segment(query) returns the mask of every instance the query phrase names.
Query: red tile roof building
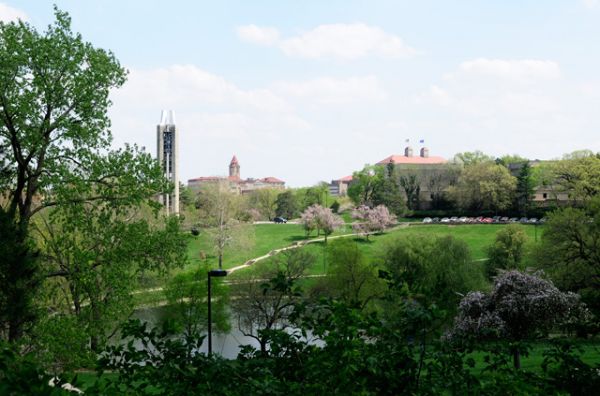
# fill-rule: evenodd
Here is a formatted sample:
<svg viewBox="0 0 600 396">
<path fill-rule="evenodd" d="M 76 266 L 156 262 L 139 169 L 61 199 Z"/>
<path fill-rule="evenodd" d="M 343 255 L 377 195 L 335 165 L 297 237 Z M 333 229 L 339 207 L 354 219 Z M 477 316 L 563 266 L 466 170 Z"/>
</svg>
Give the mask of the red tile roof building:
<svg viewBox="0 0 600 396">
<path fill-rule="evenodd" d="M 208 183 L 214 183 L 222 181 L 229 181 L 232 190 L 241 194 L 250 192 L 254 190 L 267 188 L 284 189 L 285 187 L 285 181 L 279 179 L 271 176 L 258 179 L 251 178 L 241 179 L 240 174 L 240 165 L 236 156 L 234 155 L 229 164 L 229 176 L 225 177 L 219 176 L 204 176 L 188 180 L 188 187 L 196 191 L 200 189 L 203 184 Z"/>
<path fill-rule="evenodd" d="M 413 149 L 408 145 L 404 151 L 404 155 L 391 155 L 376 163 L 376 165 L 386 166 L 391 163 L 395 165 L 398 169 L 410 172 L 417 170 L 430 171 L 443 167 L 448 163 L 444 158 L 436 156 L 429 156 L 429 149 L 425 147 L 421 148 L 418 156 L 413 156 Z M 347 195 L 348 188 L 352 181 L 352 176 L 347 176 L 332 181 L 329 187 L 331 194 L 335 196 L 340 195 L 340 196 Z M 422 191 L 426 192 L 427 188 L 423 186 Z"/>
</svg>

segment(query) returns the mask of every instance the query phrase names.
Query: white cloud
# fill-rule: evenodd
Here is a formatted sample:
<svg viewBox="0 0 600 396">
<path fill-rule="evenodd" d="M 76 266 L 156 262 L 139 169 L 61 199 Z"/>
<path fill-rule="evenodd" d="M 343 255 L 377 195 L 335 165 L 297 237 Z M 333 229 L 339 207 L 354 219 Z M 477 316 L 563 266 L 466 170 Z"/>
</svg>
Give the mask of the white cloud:
<svg viewBox="0 0 600 396">
<path fill-rule="evenodd" d="M 241 106 L 267 112 L 276 111 L 284 111 L 288 109 L 288 105 L 284 100 L 267 90 L 244 90 L 218 76 L 192 65 L 173 65 L 167 68 L 144 70 L 132 69 L 125 87 L 117 94 L 139 98 L 149 98 L 154 97 L 158 99 L 166 106 L 172 106 L 176 104 L 185 103 L 187 108 L 190 104 L 199 105 L 230 105 Z"/>
<path fill-rule="evenodd" d="M 571 81 L 564 75 L 556 62 L 547 60 L 530 60 L 476 59 L 460 63 L 456 69 L 443 75 L 440 81 L 415 98 L 415 114 L 428 117 L 421 128 L 436 132 L 436 142 L 451 152 L 466 151 L 478 149 L 496 155 L 515 152 L 533 158 L 551 158 L 579 147 L 597 147 L 597 140 L 590 139 L 599 124 L 596 115 L 600 86 L 594 82 Z"/>
<path fill-rule="evenodd" d="M 236 153 L 245 164 L 244 176 L 264 177 L 271 174 L 281 178 L 293 173 L 292 169 L 281 172 L 281 167 L 273 168 L 268 161 L 260 160 L 272 157 L 274 147 L 282 146 L 311 130 L 311 125 L 294 111 L 284 98 L 268 89 L 245 89 L 224 78 L 192 65 L 173 65 L 168 67 L 148 70 L 131 69 L 128 80 L 122 88 L 113 92 L 111 96 L 114 104 L 110 111 L 115 147 L 127 142 L 135 142 L 155 152 L 156 127 L 162 109 L 175 111 L 177 124 L 180 134 L 179 152 L 180 156 L 181 181 L 200 176 L 225 174 L 230 156 Z M 249 168 L 253 163 L 257 169 Z"/>
<path fill-rule="evenodd" d="M 512 80 L 519 82 L 527 82 L 539 80 L 553 80 L 560 77 L 560 68 L 556 62 L 545 60 L 514 60 L 492 59 L 480 58 L 474 60 L 463 62 L 459 68 L 461 72 L 468 74 L 494 77 Z"/>
<path fill-rule="evenodd" d="M 582 0 L 583 5 L 587 8 L 591 9 L 596 8 L 599 4 L 600 6 L 600 0 Z"/>
<path fill-rule="evenodd" d="M 243 40 L 263 45 L 277 46 L 287 55 L 292 57 L 316 59 L 321 58 L 333 58 L 351 60 L 373 55 L 385 58 L 400 58 L 416 56 L 417 51 L 404 43 L 400 37 L 387 33 L 377 26 L 369 26 L 363 23 L 355 23 L 353 24 L 332 24 L 322 25 L 293 37 L 282 39 L 275 28 L 263 28 L 253 25 L 242 26 L 237 29 L 239 37 Z"/>
<path fill-rule="evenodd" d="M 376 101 L 384 100 L 387 96 L 378 79 L 374 76 L 367 76 L 365 77 L 351 77 L 347 79 L 338 79 L 326 77 L 300 82 L 278 82 L 273 85 L 273 89 L 283 95 L 305 99 L 321 104 L 346 104 L 355 102 Z"/>
<path fill-rule="evenodd" d="M 15 21 L 19 19 L 26 21 L 28 20 L 26 13 L 19 9 L 13 8 L 9 6 L 4 3 L 0 3 L 0 21 L 7 22 Z"/>
<path fill-rule="evenodd" d="M 261 45 L 268 45 L 266 46 L 274 45 L 279 39 L 279 33 L 277 29 L 268 27 L 259 27 L 255 25 L 251 24 L 251 25 L 240 26 L 236 29 L 238 37 L 242 40 L 248 42 Z"/>
</svg>

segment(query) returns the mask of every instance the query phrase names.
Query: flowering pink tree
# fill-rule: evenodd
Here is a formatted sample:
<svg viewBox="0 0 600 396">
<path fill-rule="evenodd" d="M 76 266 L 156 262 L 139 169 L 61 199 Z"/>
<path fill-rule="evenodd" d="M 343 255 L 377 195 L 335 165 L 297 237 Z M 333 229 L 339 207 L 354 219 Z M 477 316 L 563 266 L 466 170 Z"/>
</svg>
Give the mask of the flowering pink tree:
<svg viewBox="0 0 600 396">
<path fill-rule="evenodd" d="M 320 206 L 315 204 L 307 208 L 301 215 L 301 222 L 306 232 L 307 237 L 313 230 L 317 229 L 317 237 L 320 232 L 318 220 L 319 214 L 319 210 Z"/>
<path fill-rule="evenodd" d="M 513 357 L 515 368 L 520 368 L 520 350 L 518 343 L 532 338 L 539 334 L 545 334 L 556 325 L 569 319 L 573 312 L 578 311 L 580 304 L 578 295 L 571 293 L 563 293 L 553 285 L 551 281 L 540 278 L 541 273 L 530 274 L 512 270 L 502 273 L 494 278 L 495 283 L 490 293 L 470 292 L 461 301 L 453 330 L 449 333 L 450 338 L 456 337 L 473 336 L 479 339 L 505 339 L 515 343 L 511 350 Z"/>
<path fill-rule="evenodd" d="M 331 209 L 322 207 L 318 203 L 307 208 L 301 215 L 301 221 L 308 236 L 313 230 L 317 229 L 317 236 L 320 235 L 321 230 L 325 236 L 325 242 L 327 242 L 327 237 L 337 229 L 343 225 L 344 221 L 338 216 L 334 214 Z"/>
<path fill-rule="evenodd" d="M 327 243 L 327 237 L 331 234 L 337 229 L 344 225 L 344 220 L 339 216 L 333 213 L 331 209 L 322 207 L 320 210 L 320 214 L 318 220 L 319 225 L 325 236 L 325 243 Z"/>
<path fill-rule="evenodd" d="M 390 213 L 386 206 L 382 205 L 372 208 L 363 205 L 355 209 L 352 214 L 353 218 L 358 220 L 358 222 L 353 223 L 352 226 L 355 232 L 365 235 L 368 240 L 369 233 L 374 232 L 382 232 L 389 227 L 395 224 L 397 218 L 392 214 Z"/>
</svg>

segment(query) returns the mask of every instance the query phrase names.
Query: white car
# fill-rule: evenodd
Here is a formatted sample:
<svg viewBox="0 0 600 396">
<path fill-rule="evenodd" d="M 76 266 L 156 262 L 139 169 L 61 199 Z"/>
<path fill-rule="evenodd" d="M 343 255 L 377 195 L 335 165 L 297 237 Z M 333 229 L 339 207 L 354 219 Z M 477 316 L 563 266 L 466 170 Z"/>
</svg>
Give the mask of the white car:
<svg viewBox="0 0 600 396">
<path fill-rule="evenodd" d="M 430 217 L 426 217 L 424 218 L 423 218 L 422 222 L 425 223 L 432 223 L 432 219 Z"/>
</svg>

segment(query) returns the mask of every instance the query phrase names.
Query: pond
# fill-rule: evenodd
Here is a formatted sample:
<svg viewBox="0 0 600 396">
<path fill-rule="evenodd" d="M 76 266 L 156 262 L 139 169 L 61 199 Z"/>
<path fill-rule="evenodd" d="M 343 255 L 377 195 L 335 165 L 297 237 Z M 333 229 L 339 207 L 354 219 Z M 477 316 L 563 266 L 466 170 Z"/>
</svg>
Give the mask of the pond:
<svg viewBox="0 0 600 396">
<path fill-rule="evenodd" d="M 231 329 L 229 333 L 219 333 L 213 332 L 212 341 L 212 345 L 213 353 L 218 354 L 227 359 L 236 359 L 242 345 L 251 345 L 259 350 L 259 343 L 253 338 L 243 335 L 239 330 L 235 321 L 230 321 Z M 165 315 L 166 307 L 159 307 L 155 308 L 147 308 L 135 311 L 133 318 L 139 319 L 152 325 L 159 325 L 161 320 Z M 208 342 L 206 337 L 199 352 L 208 353 Z M 309 342 L 319 345 L 320 341 L 313 339 Z M 309 333 L 309 340 L 311 338 Z"/>
</svg>

